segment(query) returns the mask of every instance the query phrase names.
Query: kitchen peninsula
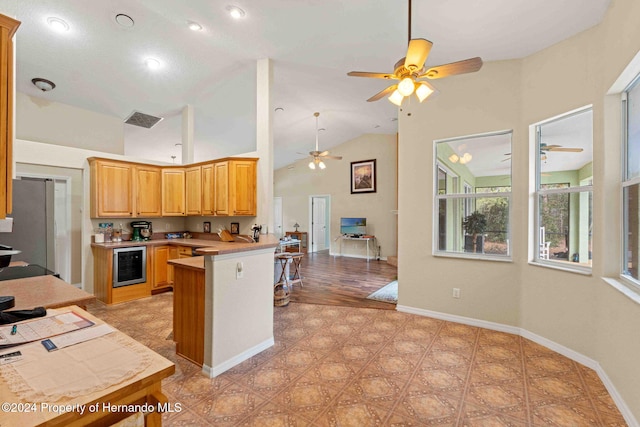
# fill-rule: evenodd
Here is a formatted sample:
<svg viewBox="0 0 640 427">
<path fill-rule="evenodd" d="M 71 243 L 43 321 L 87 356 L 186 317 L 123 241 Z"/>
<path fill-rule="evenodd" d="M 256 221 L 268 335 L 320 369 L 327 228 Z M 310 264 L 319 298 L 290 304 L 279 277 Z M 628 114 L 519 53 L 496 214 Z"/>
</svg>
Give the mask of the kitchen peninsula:
<svg viewBox="0 0 640 427">
<path fill-rule="evenodd" d="M 169 260 L 174 267 L 174 339 L 177 343 L 176 352 L 201 365 L 204 373 L 211 377 L 218 375 L 274 344 L 273 331 L 273 254 L 280 241 L 273 235 L 263 235 L 257 243 L 229 242 L 211 242 L 210 246 L 195 250 L 203 257 Z"/>
</svg>

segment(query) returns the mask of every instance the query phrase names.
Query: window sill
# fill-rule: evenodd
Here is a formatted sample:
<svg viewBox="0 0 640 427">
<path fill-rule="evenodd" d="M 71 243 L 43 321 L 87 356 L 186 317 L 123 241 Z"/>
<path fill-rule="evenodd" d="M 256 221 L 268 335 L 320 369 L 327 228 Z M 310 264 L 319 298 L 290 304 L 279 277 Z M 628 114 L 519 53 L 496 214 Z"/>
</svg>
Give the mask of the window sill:
<svg viewBox="0 0 640 427">
<path fill-rule="evenodd" d="M 481 254 L 474 255 L 470 253 L 443 252 L 442 252 L 434 252 L 434 257 L 451 258 L 463 259 L 474 260 L 489 261 L 506 262 L 513 262 L 512 258 L 509 256 L 500 256 Z"/>
<path fill-rule="evenodd" d="M 602 279 L 608 284 L 636 303 L 640 305 L 640 295 L 638 292 L 631 288 L 623 282 L 618 279 L 603 277 Z"/>
<path fill-rule="evenodd" d="M 566 266 L 562 265 L 558 265 L 554 263 L 550 263 L 535 261 L 529 261 L 529 265 L 558 270 L 566 272 L 579 274 L 587 276 L 591 276 L 592 272 L 590 268 L 573 268 Z"/>
</svg>

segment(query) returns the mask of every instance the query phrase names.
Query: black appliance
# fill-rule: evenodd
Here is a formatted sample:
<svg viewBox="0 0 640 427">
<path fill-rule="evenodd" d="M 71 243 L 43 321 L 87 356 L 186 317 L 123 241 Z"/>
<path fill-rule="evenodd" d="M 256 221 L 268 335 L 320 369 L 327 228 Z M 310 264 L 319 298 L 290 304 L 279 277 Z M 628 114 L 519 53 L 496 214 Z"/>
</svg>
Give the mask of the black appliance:
<svg viewBox="0 0 640 427">
<path fill-rule="evenodd" d="M 0 281 L 26 278 L 30 277 L 52 275 L 59 278 L 60 276 L 53 271 L 47 269 L 47 268 L 34 264 L 30 264 L 30 265 L 5 268 L 0 271 Z"/>
<path fill-rule="evenodd" d="M 147 252 L 146 246 L 137 246 L 135 247 L 114 248 L 113 253 L 113 281 L 112 285 L 114 288 L 147 282 L 146 270 Z"/>
</svg>

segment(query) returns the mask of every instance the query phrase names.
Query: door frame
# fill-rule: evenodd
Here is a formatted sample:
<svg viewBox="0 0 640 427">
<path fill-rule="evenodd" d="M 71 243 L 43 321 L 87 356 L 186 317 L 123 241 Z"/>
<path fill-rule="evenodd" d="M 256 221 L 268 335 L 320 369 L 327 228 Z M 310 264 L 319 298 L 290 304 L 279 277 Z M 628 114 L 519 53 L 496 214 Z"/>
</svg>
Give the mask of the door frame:
<svg viewBox="0 0 640 427">
<path fill-rule="evenodd" d="M 325 215 L 326 233 L 327 247 L 331 253 L 331 194 L 317 194 L 315 195 L 309 195 L 308 203 L 309 221 L 309 233 L 307 247 L 308 252 L 310 253 L 314 251 L 313 240 L 314 242 L 313 211 L 313 198 L 321 198 L 325 199 L 326 203 Z"/>
<path fill-rule="evenodd" d="M 284 228 L 284 221 L 283 202 L 283 198 L 280 196 L 274 196 L 273 199 L 272 212 L 273 210 L 273 229 L 272 233 L 279 238 L 283 237 L 285 235 Z M 279 203 L 280 209 L 280 222 L 279 224 L 275 221 L 277 220 L 275 213 L 275 208 Z M 280 236 L 277 235 L 278 225 L 280 226 Z"/>
</svg>

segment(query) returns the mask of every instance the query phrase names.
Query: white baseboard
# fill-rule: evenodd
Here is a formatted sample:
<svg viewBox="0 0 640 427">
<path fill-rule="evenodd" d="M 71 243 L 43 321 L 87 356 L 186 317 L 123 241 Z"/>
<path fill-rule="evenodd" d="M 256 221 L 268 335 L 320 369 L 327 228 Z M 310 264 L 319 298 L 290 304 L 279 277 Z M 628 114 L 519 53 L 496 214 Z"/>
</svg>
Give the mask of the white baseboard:
<svg viewBox="0 0 640 427">
<path fill-rule="evenodd" d="M 213 367 L 203 364 L 202 372 L 209 377 L 213 378 L 241 363 L 251 357 L 267 349 L 275 344 L 274 338 L 272 336 L 270 339 L 266 340 L 227 360 Z"/>
<path fill-rule="evenodd" d="M 339 257 L 345 257 L 363 259 L 367 259 L 366 255 L 351 254 L 347 254 L 333 253 L 329 253 L 330 256 Z M 376 259 L 375 255 L 369 257 L 369 261 L 375 261 Z M 380 257 L 380 260 L 386 261 L 388 257 Z"/>
<path fill-rule="evenodd" d="M 534 342 L 550 349 L 566 357 L 592 369 L 596 372 L 605 386 L 625 420 L 630 427 L 640 427 L 640 425 L 627 405 L 604 370 L 598 362 L 588 357 L 569 348 L 519 327 L 455 315 L 401 305 L 397 305 L 396 310 L 402 312 L 473 326 L 509 333 L 521 336 Z"/>
</svg>

